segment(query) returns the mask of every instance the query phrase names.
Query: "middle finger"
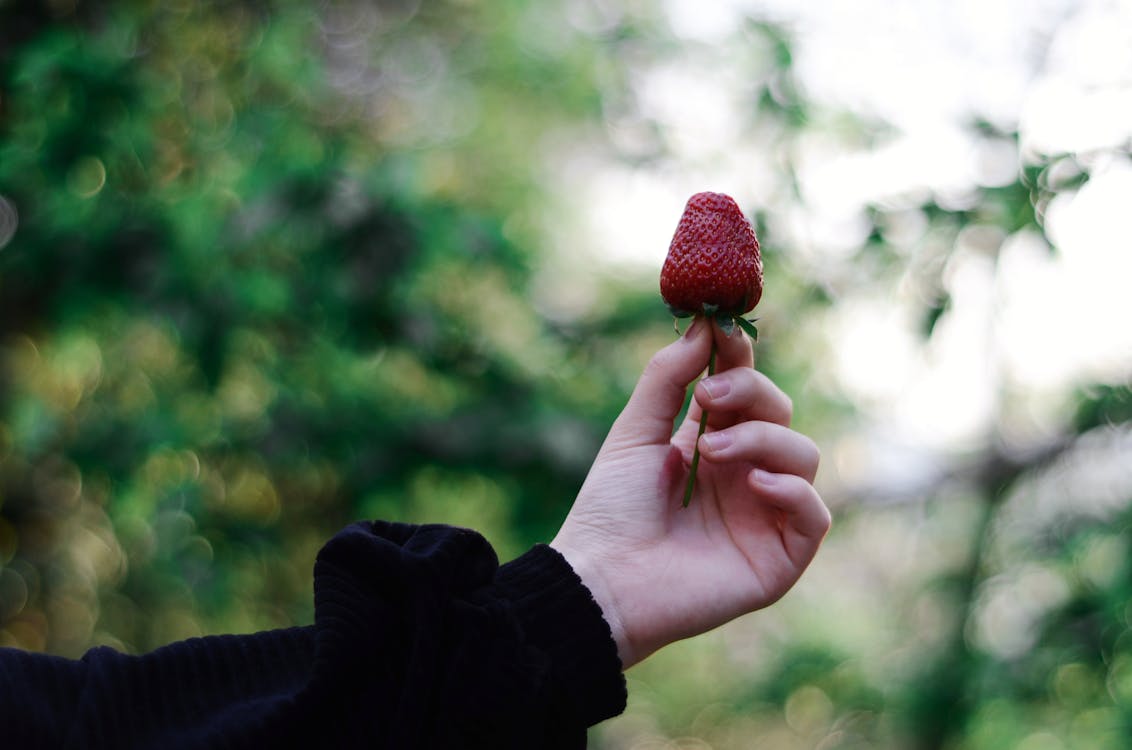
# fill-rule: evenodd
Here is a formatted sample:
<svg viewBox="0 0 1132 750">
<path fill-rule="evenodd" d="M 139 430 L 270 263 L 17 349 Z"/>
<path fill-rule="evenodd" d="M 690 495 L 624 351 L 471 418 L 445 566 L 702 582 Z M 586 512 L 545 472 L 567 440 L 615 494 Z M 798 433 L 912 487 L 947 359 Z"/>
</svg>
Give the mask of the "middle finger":
<svg viewBox="0 0 1132 750">
<path fill-rule="evenodd" d="M 720 416 L 719 423 L 709 417 L 709 424 L 721 426 L 734 423 L 737 417 L 741 420 L 765 421 L 788 427 L 792 417 L 792 401 L 768 376 L 748 367 L 738 367 L 715 374 L 702 380 L 697 384 L 694 392 L 696 401 L 700 407 L 714 413 L 729 412 Z"/>
</svg>

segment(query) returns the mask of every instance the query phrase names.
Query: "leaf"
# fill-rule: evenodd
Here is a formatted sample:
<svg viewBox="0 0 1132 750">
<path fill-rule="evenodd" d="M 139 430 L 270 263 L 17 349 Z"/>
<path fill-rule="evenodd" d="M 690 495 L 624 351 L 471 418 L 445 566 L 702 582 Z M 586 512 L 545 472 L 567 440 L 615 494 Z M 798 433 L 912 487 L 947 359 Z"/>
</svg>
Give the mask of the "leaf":
<svg viewBox="0 0 1132 750">
<path fill-rule="evenodd" d="M 687 318 L 691 317 L 695 314 L 690 311 L 679 309 L 671 305 L 666 302 L 665 304 L 670 313 L 676 318 Z"/>
<path fill-rule="evenodd" d="M 751 337 L 753 341 L 758 341 L 758 330 L 753 321 L 748 320 L 739 316 L 734 316 L 734 322 L 736 323 Z"/>
</svg>

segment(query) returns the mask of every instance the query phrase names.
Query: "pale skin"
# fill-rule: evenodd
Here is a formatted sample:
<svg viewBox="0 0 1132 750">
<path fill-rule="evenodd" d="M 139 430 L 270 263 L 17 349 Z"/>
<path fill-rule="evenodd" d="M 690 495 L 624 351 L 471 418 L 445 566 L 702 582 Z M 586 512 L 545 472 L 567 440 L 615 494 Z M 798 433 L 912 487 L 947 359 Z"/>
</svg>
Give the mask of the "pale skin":
<svg viewBox="0 0 1132 750">
<path fill-rule="evenodd" d="M 831 523 L 830 513 L 813 486 L 820 454 L 812 440 L 790 429 L 792 402 L 771 380 L 753 368 L 753 346 L 739 330 L 729 336 L 699 317 L 682 338 L 653 355 L 629 401 L 611 429 L 572 508 L 551 545 L 566 558 L 592 593 L 610 626 L 624 670 L 670 642 L 708 631 L 736 617 L 773 604 L 793 586 L 813 558 Z M 708 430 L 699 442 L 702 457 L 694 493 L 688 508 L 681 505 L 702 409 L 709 411 Z M 673 428 L 688 386 L 707 368 L 712 335 L 717 345 L 717 373 L 696 385 L 692 406 L 674 435 Z"/>
</svg>

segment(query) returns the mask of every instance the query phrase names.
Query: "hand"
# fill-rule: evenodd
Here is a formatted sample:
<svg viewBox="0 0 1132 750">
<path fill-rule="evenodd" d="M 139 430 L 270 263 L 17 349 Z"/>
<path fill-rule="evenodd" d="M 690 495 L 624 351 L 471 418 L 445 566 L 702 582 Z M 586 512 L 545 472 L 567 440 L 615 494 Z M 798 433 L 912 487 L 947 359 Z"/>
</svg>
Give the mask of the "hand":
<svg viewBox="0 0 1132 750">
<path fill-rule="evenodd" d="M 564 556 L 592 592 L 612 630 L 625 670 L 669 642 L 710 630 L 738 616 L 771 605 L 792 587 L 814 556 L 830 525 L 830 513 L 812 485 L 820 457 L 813 441 L 789 429 L 792 403 L 768 378 L 753 369 L 753 347 L 741 331 L 727 337 L 713 324 L 699 317 L 681 339 L 659 351 L 648 364 L 630 400 L 609 433 L 572 508 L 551 546 Z M 688 386 L 707 366 L 712 335 L 717 344 L 717 374 L 698 383 L 688 415 L 673 436 L 672 429 Z M 708 432 L 699 440 L 702 458 L 690 506 L 681 507 L 700 416 L 704 408 L 709 410 Z"/>
</svg>

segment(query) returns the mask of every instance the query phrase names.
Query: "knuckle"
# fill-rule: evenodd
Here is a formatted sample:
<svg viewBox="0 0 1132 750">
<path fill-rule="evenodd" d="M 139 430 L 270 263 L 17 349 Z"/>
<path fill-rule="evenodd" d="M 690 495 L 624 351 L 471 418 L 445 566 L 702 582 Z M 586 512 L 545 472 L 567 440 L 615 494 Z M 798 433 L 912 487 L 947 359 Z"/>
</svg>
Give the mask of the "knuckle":
<svg viewBox="0 0 1132 750">
<path fill-rule="evenodd" d="M 649 359 L 644 368 L 644 375 L 649 376 L 656 376 L 664 374 L 668 368 L 668 364 L 669 358 L 667 348 L 655 352 Z"/>
<path fill-rule="evenodd" d="M 821 462 L 821 451 L 817 443 L 807 436 L 804 436 L 808 454 L 809 454 L 808 459 L 812 467 L 813 474 L 816 474 Z"/>
<path fill-rule="evenodd" d="M 665 348 L 653 354 L 645 365 L 641 379 L 642 381 L 679 389 L 680 385 L 674 381 L 672 375 L 672 355 Z"/>
<path fill-rule="evenodd" d="M 811 438 L 807 436 L 804 436 L 806 441 L 808 451 L 810 452 L 814 465 L 816 466 L 820 464 L 821 456 L 821 450 L 818 444 Z"/>
<path fill-rule="evenodd" d="M 782 410 L 784 422 L 787 426 L 791 423 L 794 415 L 794 406 L 793 399 L 788 395 L 782 392 Z"/>
<path fill-rule="evenodd" d="M 783 391 L 776 383 L 763 373 L 753 370 L 756 384 L 756 393 L 774 407 L 774 419 L 789 427 L 794 413 L 794 403 L 790 396 Z"/>
<path fill-rule="evenodd" d="M 833 520 L 831 511 L 825 503 L 819 498 L 819 503 L 820 507 L 819 512 L 819 529 L 822 536 L 825 536 L 831 530 Z"/>
</svg>

